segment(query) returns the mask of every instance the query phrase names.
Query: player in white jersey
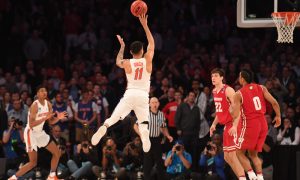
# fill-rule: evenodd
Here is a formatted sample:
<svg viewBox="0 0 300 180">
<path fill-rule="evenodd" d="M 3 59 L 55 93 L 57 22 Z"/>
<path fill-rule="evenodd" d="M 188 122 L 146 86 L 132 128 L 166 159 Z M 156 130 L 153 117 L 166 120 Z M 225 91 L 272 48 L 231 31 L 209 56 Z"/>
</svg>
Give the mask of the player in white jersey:
<svg viewBox="0 0 300 180">
<path fill-rule="evenodd" d="M 154 40 L 148 26 L 147 21 L 148 16 L 144 14 L 139 17 L 139 20 L 146 34 L 148 42 L 147 52 L 144 55 L 143 47 L 143 43 L 138 41 L 133 42 L 130 46 L 130 52 L 133 57 L 132 59 L 123 59 L 125 44 L 122 38 L 118 34 L 117 37 L 120 43 L 121 47 L 116 59 L 116 65 L 119 67 L 124 69 L 126 74 L 127 80 L 127 88 L 122 99 L 121 99 L 111 116 L 104 123 L 93 136 L 91 140 L 92 144 L 94 145 L 98 144 L 101 138 L 106 134 L 107 128 L 111 126 L 120 120 L 125 118 L 129 114 L 131 110 L 134 110 L 138 120 L 139 131 L 141 135 L 141 139 L 143 144 L 143 148 L 144 152 L 149 152 L 151 145 L 149 138 L 148 122 L 149 106 L 149 101 L 150 79 L 151 74 L 152 70 L 152 61 L 154 54 Z"/>
<path fill-rule="evenodd" d="M 20 168 L 16 173 L 16 174 L 9 178 L 9 180 L 15 180 L 19 177 L 22 176 L 33 168 L 37 165 L 37 152 L 38 148 L 44 147 L 52 153 L 51 166 L 51 170 L 47 180 L 57 180 L 56 174 L 56 170 L 59 160 L 60 156 L 60 152 L 55 142 L 50 140 L 50 137 L 43 129 L 44 124 L 47 119 L 50 124 L 55 124 L 61 119 L 65 118 L 67 116 L 67 112 L 55 113 L 52 112 L 52 107 L 51 103 L 47 99 L 47 93 L 46 88 L 40 86 L 37 90 L 37 99 L 32 104 L 29 110 L 28 117 L 28 123 L 24 131 L 24 137 L 26 146 L 26 150 L 28 154 L 29 158 L 29 162 Z"/>
</svg>

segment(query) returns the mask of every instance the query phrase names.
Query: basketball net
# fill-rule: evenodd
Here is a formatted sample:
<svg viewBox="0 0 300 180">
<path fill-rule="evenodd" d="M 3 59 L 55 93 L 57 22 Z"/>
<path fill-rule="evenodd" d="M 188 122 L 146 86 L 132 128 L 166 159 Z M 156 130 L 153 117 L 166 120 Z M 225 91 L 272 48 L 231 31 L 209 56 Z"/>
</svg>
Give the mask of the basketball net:
<svg viewBox="0 0 300 180">
<path fill-rule="evenodd" d="M 300 12 L 273 12 L 272 15 L 273 20 L 277 28 L 278 36 L 277 42 L 280 43 L 293 43 L 293 32 L 298 21 L 300 17 Z"/>
</svg>

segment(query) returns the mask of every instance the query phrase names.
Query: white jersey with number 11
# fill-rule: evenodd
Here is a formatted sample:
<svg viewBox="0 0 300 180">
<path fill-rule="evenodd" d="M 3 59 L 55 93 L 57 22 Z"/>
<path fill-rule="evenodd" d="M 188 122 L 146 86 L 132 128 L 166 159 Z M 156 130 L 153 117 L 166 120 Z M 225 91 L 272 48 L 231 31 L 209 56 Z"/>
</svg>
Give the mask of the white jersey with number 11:
<svg viewBox="0 0 300 180">
<path fill-rule="evenodd" d="M 150 81 L 151 73 L 147 72 L 146 65 L 146 60 L 145 58 L 142 58 L 138 59 L 129 59 L 132 71 L 130 74 L 126 74 L 127 80 L 127 89 L 137 89 L 145 91 L 148 93 L 150 89 Z"/>
</svg>

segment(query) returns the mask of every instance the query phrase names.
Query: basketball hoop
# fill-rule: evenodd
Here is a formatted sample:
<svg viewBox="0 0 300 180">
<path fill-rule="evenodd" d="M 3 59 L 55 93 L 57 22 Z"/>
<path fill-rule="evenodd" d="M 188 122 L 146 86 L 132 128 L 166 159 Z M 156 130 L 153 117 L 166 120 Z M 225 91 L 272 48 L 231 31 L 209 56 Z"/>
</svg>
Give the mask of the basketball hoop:
<svg viewBox="0 0 300 180">
<path fill-rule="evenodd" d="M 273 12 L 272 15 L 273 20 L 277 28 L 278 36 L 277 42 L 280 43 L 293 43 L 293 32 L 298 21 L 300 17 L 300 12 Z"/>
</svg>

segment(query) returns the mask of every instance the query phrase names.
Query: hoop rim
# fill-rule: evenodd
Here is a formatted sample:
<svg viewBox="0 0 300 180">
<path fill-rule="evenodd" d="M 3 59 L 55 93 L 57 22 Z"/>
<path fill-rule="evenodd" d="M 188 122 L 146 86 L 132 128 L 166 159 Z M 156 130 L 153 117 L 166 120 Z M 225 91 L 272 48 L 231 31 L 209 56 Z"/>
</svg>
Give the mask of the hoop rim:
<svg viewBox="0 0 300 180">
<path fill-rule="evenodd" d="M 285 20 L 285 24 L 290 25 L 288 24 L 292 24 L 298 21 L 300 16 L 300 12 L 294 12 L 290 11 L 292 12 L 274 12 L 271 14 L 274 21 L 277 21 L 279 19 L 283 19 Z"/>
</svg>

